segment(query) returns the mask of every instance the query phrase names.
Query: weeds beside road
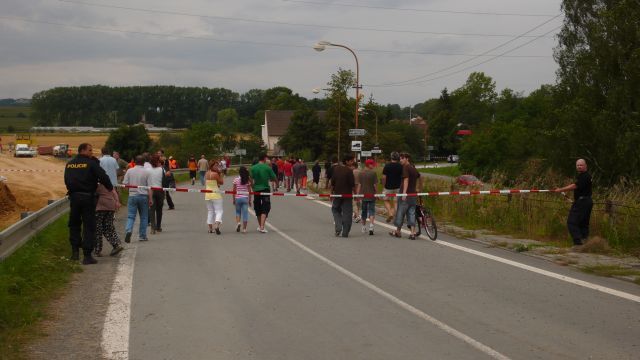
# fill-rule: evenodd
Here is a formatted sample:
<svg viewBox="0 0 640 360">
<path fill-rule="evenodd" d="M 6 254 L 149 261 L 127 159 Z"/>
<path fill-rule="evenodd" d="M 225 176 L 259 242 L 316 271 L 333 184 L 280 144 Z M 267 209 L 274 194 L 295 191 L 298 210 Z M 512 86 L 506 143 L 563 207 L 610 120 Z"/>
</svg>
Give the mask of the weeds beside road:
<svg viewBox="0 0 640 360">
<path fill-rule="evenodd" d="M 70 253 L 68 238 L 67 214 L 43 230 L 36 235 L 7 259 L 0 263 L 0 359 L 19 359 L 24 358 L 23 346 L 29 340 L 38 335 L 36 326 L 39 321 L 45 318 L 47 309 L 52 299 L 57 297 L 69 282 L 73 273 L 81 271 L 81 267 L 75 262 L 68 260 Z"/>
</svg>

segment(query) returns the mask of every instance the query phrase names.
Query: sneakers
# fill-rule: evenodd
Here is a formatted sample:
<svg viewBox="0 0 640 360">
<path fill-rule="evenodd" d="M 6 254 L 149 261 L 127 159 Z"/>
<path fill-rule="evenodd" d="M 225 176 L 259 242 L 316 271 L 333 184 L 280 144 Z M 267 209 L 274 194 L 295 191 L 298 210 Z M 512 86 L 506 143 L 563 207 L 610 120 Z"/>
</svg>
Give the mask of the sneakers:
<svg viewBox="0 0 640 360">
<path fill-rule="evenodd" d="M 362 228 L 362 233 L 366 233 L 367 229 L 366 225 L 363 225 Z"/>
<path fill-rule="evenodd" d="M 70 258 L 71 261 L 79 261 L 79 249 L 73 249 L 72 252 L 72 254 Z"/>
<path fill-rule="evenodd" d="M 148 238 L 139 238 L 138 241 L 142 242 L 143 241 L 148 241 Z"/>
<path fill-rule="evenodd" d="M 97 264 L 98 261 L 95 259 L 90 255 L 85 255 L 83 260 L 82 263 L 84 265 Z"/>
<path fill-rule="evenodd" d="M 195 179 L 192 179 L 192 186 L 195 185 Z"/>
<path fill-rule="evenodd" d="M 354 222 L 357 223 L 358 223 L 362 220 L 360 216 L 356 216 L 354 219 Z"/>
<path fill-rule="evenodd" d="M 236 228 L 236 232 L 240 232 L 241 226 L 241 225 L 242 224 L 238 223 Z"/>
<path fill-rule="evenodd" d="M 338 237 L 341 235 L 341 231 L 335 231 L 335 236 Z"/>
<path fill-rule="evenodd" d="M 125 235 L 125 240 L 124 238 L 125 243 L 129 243 L 131 242 L 131 238 L 132 234 L 131 232 L 127 232 Z"/>
<path fill-rule="evenodd" d="M 369 231 L 369 235 L 371 236 L 374 235 L 374 232 L 371 228 Z"/>
<path fill-rule="evenodd" d="M 257 229 L 258 232 L 262 233 L 266 233 L 269 232 L 265 229 L 261 229 L 259 226 Z"/>
<path fill-rule="evenodd" d="M 217 235 L 221 235 L 221 233 L 220 229 L 216 227 L 214 230 Z"/>
<path fill-rule="evenodd" d="M 109 255 L 111 256 L 115 256 L 116 255 L 124 249 L 122 246 L 119 245 L 112 249 L 112 250 Z"/>
<path fill-rule="evenodd" d="M 392 219 L 393 221 L 394 216 L 390 215 L 388 217 L 387 215 L 386 221 L 387 223 L 391 223 Z"/>
</svg>

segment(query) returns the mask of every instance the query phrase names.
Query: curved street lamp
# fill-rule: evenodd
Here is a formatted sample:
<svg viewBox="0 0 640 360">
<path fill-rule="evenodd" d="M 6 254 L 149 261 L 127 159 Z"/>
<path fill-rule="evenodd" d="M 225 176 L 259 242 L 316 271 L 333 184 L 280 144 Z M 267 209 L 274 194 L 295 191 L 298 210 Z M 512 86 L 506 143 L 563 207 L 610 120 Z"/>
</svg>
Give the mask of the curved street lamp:
<svg viewBox="0 0 640 360">
<path fill-rule="evenodd" d="M 358 128 L 358 120 L 359 98 L 359 90 L 361 87 L 359 83 L 359 64 L 357 56 L 353 50 L 348 47 L 344 45 L 332 43 L 327 41 L 318 41 L 313 47 L 316 51 L 320 52 L 325 50 L 327 46 L 339 47 L 347 50 L 352 53 L 355 59 L 356 63 L 356 82 L 355 87 L 356 91 L 355 120 L 355 127 Z"/>
</svg>

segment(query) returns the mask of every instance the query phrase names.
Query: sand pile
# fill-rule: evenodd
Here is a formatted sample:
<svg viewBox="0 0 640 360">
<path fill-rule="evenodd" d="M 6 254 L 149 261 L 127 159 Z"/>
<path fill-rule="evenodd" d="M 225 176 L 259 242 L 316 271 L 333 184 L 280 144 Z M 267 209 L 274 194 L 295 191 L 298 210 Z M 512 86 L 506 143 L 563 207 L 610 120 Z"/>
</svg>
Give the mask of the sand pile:
<svg viewBox="0 0 640 360">
<path fill-rule="evenodd" d="M 4 182 L 0 182 L 0 216 L 4 217 L 15 212 L 20 210 L 22 208 L 17 202 L 15 197 L 12 193 L 9 188 Z"/>
</svg>

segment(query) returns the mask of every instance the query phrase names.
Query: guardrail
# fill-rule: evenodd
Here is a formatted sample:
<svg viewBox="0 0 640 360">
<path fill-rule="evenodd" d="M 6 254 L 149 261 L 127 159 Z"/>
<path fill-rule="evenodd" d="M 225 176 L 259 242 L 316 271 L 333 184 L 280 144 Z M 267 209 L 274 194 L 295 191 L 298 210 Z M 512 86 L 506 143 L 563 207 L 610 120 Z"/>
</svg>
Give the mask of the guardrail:
<svg viewBox="0 0 640 360">
<path fill-rule="evenodd" d="M 31 214 L 25 218 L 12 225 L 0 233 L 0 262 L 8 257 L 25 243 L 38 232 L 56 220 L 65 213 L 69 211 L 69 200 L 65 197 L 51 203 L 47 206 Z"/>
</svg>

